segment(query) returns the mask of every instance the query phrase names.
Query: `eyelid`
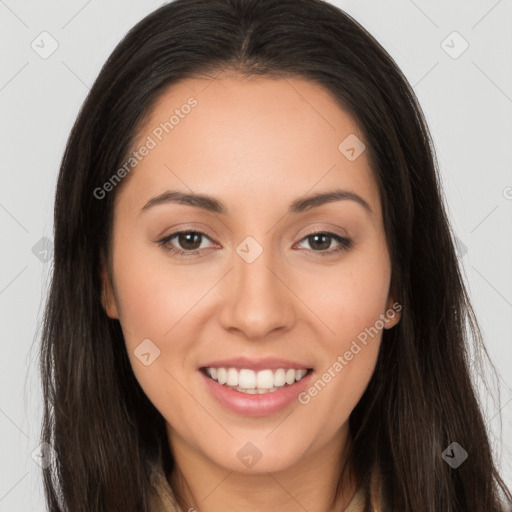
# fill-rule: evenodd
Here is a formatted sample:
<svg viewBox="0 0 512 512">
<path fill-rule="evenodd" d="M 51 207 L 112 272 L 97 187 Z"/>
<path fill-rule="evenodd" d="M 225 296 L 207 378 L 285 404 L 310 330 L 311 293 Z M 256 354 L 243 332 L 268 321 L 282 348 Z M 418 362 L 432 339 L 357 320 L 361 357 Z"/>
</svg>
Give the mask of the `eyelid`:
<svg viewBox="0 0 512 512">
<path fill-rule="evenodd" d="M 169 235 L 158 235 L 157 240 L 158 241 L 163 238 L 166 238 L 170 236 L 185 232 L 194 232 L 199 233 L 212 239 L 212 236 L 208 235 L 207 231 L 212 233 L 214 237 L 219 237 L 215 231 L 211 228 L 203 223 L 197 222 L 192 222 L 190 223 L 180 224 L 169 226 L 163 231 L 161 233 L 169 232 Z"/>
<path fill-rule="evenodd" d="M 323 226 L 329 226 L 327 227 L 320 227 L 312 228 L 309 226 L 314 226 L 320 223 L 316 222 L 307 225 L 299 230 L 296 234 L 294 238 L 300 237 L 301 240 L 306 236 L 316 233 L 331 233 L 341 237 L 350 238 L 350 236 L 347 230 L 335 224 L 330 223 L 326 222 L 322 222 Z M 299 235 L 304 231 L 305 235 Z M 337 231 L 341 231 L 341 233 L 335 232 Z"/>
</svg>

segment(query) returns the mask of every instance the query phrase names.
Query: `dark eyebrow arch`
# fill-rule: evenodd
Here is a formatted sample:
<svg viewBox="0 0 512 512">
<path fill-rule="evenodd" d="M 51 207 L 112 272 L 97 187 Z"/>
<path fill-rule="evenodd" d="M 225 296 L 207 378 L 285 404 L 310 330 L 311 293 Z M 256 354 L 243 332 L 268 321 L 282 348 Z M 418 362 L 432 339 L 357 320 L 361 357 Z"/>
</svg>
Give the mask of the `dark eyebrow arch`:
<svg viewBox="0 0 512 512">
<path fill-rule="evenodd" d="M 346 190 L 337 189 L 327 192 L 322 192 L 293 201 L 290 205 L 288 211 L 290 213 L 300 213 L 309 209 L 321 206 L 327 203 L 342 200 L 350 200 L 355 202 L 362 206 L 370 215 L 374 214 L 368 202 L 357 194 Z"/>
<path fill-rule="evenodd" d="M 141 213 L 155 206 L 168 203 L 175 203 L 187 205 L 203 209 L 212 213 L 227 214 L 228 210 L 226 206 L 216 198 L 202 194 L 192 194 L 169 190 L 149 200 L 143 207 Z M 319 193 L 295 200 L 289 206 L 288 213 L 293 214 L 298 214 L 310 209 L 318 207 L 330 202 L 345 200 L 350 200 L 355 202 L 362 206 L 372 216 L 373 212 L 367 201 L 355 193 L 345 190 L 337 189 L 331 191 Z"/>
</svg>

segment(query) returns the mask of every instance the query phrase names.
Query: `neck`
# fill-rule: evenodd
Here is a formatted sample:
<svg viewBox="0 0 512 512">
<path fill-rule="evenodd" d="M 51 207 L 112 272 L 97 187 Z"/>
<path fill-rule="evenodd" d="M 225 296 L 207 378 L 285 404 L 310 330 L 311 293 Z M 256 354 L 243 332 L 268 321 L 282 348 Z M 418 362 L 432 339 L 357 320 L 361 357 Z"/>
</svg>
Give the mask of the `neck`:
<svg viewBox="0 0 512 512">
<path fill-rule="evenodd" d="M 176 462 L 175 469 L 168 480 L 183 511 L 217 512 L 221 510 L 243 510 L 249 512 L 261 512 L 271 510 L 279 510 L 285 512 L 304 510 L 323 512 L 333 512 L 344 511 L 358 488 L 349 467 L 333 508 L 332 504 L 346 450 L 348 438 L 348 425 L 340 430 L 335 437 L 314 453 L 284 470 L 273 472 L 245 473 L 233 471 L 219 466 L 196 451 L 182 439 L 176 443 L 177 432 L 173 431 L 172 451 Z"/>
</svg>

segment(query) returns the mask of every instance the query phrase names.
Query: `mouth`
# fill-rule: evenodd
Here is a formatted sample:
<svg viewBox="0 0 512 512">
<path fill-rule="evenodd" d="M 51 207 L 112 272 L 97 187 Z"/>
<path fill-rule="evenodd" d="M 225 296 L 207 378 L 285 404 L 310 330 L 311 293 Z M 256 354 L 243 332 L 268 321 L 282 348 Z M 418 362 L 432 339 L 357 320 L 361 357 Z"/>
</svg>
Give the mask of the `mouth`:
<svg viewBox="0 0 512 512">
<path fill-rule="evenodd" d="M 311 384 L 315 374 L 314 368 L 304 363 L 274 356 L 260 357 L 253 357 L 242 356 L 230 358 L 206 361 L 199 365 L 198 372 L 202 378 L 205 392 L 219 405 L 225 410 L 240 416 L 262 417 L 281 412 L 296 403 L 299 395 Z"/>
<path fill-rule="evenodd" d="M 240 368 L 217 366 L 200 367 L 200 370 L 205 376 L 222 386 L 238 392 L 249 394 L 265 394 L 279 391 L 294 385 L 312 372 L 314 368 L 267 368 L 256 370 L 249 368 Z"/>
</svg>

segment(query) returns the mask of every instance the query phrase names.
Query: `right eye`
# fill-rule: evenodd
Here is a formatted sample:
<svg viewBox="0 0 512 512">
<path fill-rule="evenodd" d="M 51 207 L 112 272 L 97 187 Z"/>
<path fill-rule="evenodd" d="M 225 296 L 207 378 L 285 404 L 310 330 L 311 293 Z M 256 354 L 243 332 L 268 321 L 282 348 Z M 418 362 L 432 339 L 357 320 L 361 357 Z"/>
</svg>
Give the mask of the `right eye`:
<svg viewBox="0 0 512 512">
<path fill-rule="evenodd" d="M 201 247 L 203 238 L 211 239 L 206 234 L 196 231 L 179 231 L 171 234 L 158 241 L 159 245 L 163 247 L 165 251 L 182 256 L 193 256 L 203 251 L 205 247 Z M 183 249 L 175 246 L 171 241 L 177 237 L 177 242 Z"/>
</svg>

